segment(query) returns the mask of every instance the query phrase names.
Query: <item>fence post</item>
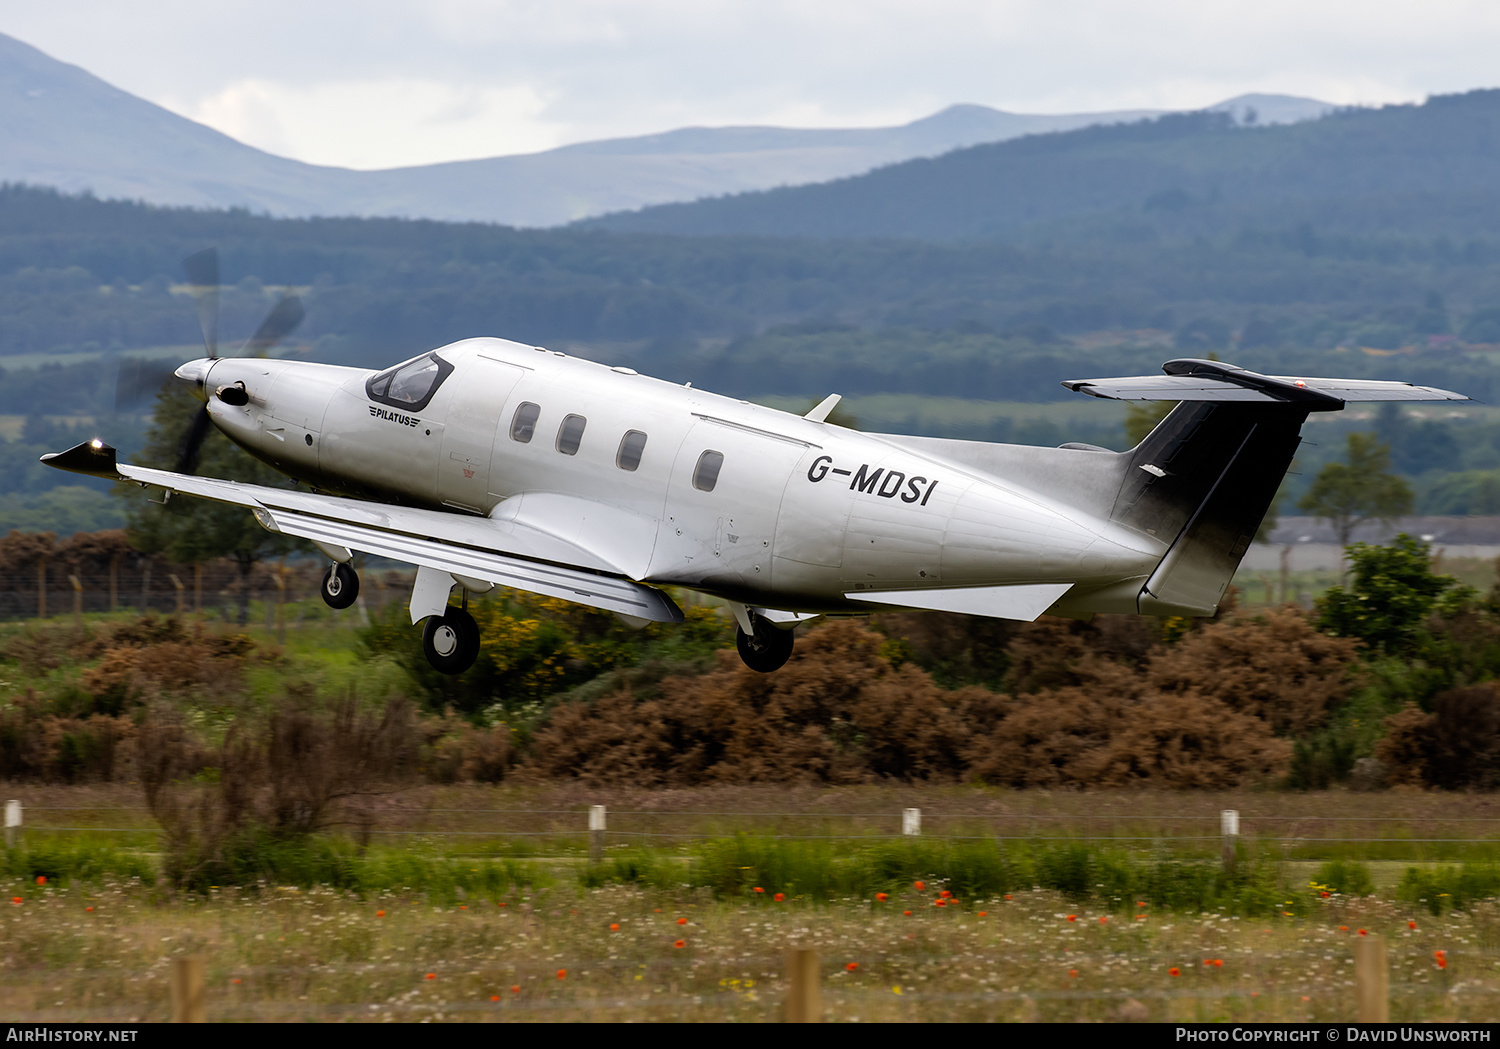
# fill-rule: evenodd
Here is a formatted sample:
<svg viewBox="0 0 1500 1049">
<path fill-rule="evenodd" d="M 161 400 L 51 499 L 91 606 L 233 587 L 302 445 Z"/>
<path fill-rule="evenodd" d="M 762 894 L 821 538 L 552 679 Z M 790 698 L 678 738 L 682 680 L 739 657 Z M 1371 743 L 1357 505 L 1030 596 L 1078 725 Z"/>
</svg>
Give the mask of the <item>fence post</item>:
<svg viewBox="0 0 1500 1049">
<path fill-rule="evenodd" d="M 591 863 L 602 863 L 604 845 L 604 838 L 606 827 L 606 805 L 591 805 L 589 811 L 588 825 L 589 829 L 589 859 Z"/>
<path fill-rule="evenodd" d="M 202 609 L 202 564 L 196 561 L 193 566 L 193 609 L 195 613 L 200 613 Z"/>
<path fill-rule="evenodd" d="M 1235 867 L 1236 859 L 1236 846 L 1239 833 L 1239 811 L 1231 809 L 1221 810 L 1221 853 L 1223 870 L 1227 873 L 1232 873 Z"/>
<path fill-rule="evenodd" d="M 110 559 L 109 570 L 110 611 L 115 613 L 118 609 L 118 570 L 119 554 L 113 554 Z"/>
<path fill-rule="evenodd" d="M 83 587 L 78 575 L 69 574 L 68 578 L 74 593 L 73 609 L 74 613 L 75 625 L 81 627 L 82 623 L 82 595 Z"/>
<path fill-rule="evenodd" d="M 902 819 L 902 834 L 908 836 L 919 836 L 921 832 L 921 808 L 904 808 Z"/>
<path fill-rule="evenodd" d="M 22 832 L 23 818 L 23 809 L 21 801 L 12 799 L 6 802 L 4 819 L 5 825 L 5 843 L 8 849 L 15 846 Z"/>
<path fill-rule="evenodd" d="M 1389 1023 L 1389 976 L 1387 946 L 1382 936 L 1374 934 L 1357 937 L 1355 945 L 1356 987 L 1357 1001 L 1357 1021 L 1363 1023 Z"/>
<path fill-rule="evenodd" d="M 169 573 L 169 579 L 175 588 L 176 594 L 176 612 L 180 617 L 184 612 L 184 585 L 175 573 Z"/>
<path fill-rule="evenodd" d="M 283 558 L 282 563 L 278 566 L 273 575 L 273 579 L 277 592 L 276 616 L 278 644 L 285 646 L 286 629 L 285 614 L 285 606 L 287 583 L 286 577 L 287 571 Z"/>
<path fill-rule="evenodd" d="M 205 963 L 202 955 L 173 958 L 171 974 L 172 1023 L 206 1023 L 204 998 L 205 976 Z"/>
<path fill-rule="evenodd" d="M 817 950 L 797 948 L 786 951 L 788 986 L 784 1012 L 785 1023 L 822 1023 L 822 1010 Z"/>
<path fill-rule="evenodd" d="M 38 558 L 37 567 L 38 591 L 38 619 L 45 619 L 47 615 L 46 593 L 47 587 L 47 558 L 44 554 Z"/>
</svg>

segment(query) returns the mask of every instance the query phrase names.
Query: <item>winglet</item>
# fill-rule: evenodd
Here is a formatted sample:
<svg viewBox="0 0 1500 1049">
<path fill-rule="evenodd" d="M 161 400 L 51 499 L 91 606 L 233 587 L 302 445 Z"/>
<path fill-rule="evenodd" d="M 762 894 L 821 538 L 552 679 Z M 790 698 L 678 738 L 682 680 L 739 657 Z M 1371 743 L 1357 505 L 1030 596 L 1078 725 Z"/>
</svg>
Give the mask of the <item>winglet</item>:
<svg viewBox="0 0 1500 1049">
<path fill-rule="evenodd" d="M 841 394 L 831 394 L 803 416 L 809 420 L 821 423 L 826 421 L 828 417 L 841 400 Z"/>
<path fill-rule="evenodd" d="M 49 466 L 71 472 L 112 479 L 120 479 L 115 448 L 96 438 L 58 453 L 50 453 L 41 457 L 40 461 Z"/>
</svg>

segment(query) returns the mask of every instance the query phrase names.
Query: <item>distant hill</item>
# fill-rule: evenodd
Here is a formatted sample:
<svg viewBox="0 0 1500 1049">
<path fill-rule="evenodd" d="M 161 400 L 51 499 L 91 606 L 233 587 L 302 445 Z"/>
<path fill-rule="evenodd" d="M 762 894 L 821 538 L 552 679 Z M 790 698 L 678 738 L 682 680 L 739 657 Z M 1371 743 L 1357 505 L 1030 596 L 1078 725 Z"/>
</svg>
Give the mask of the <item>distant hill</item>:
<svg viewBox="0 0 1500 1049">
<path fill-rule="evenodd" d="M 77 67 L 60 62 L 17 40 L 0 34 L 0 179 L 155 204 L 203 207 L 244 207 L 278 216 L 350 215 L 490 222 L 525 227 L 551 226 L 606 212 L 856 175 L 879 166 L 1024 135 L 1142 119 L 1156 112 L 1143 110 L 1052 116 L 1012 114 L 981 106 L 959 105 L 898 128 L 813 130 L 766 127 L 687 128 L 654 135 L 577 144 L 546 152 L 379 171 L 360 171 L 311 165 L 265 153 L 120 90 Z M 1230 100 L 1217 106 L 1238 121 L 1282 122 L 1312 119 L 1333 107 L 1310 99 L 1255 95 Z"/>
<path fill-rule="evenodd" d="M 1210 236 L 1248 226 L 1305 224 L 1358 236 L 1392 233 L 1463 237 L 1500 230 L 1500 89 L 1431 98 L 1424 104 L 1337 111 L 1320 120 L 1280 126 L 1248 125 L 1226 113 L 1171 114 L 1136 123 L 1099 126 L 972 147 L 935 158 L 908 161 L 853 178 L 640 210 L 591 220 L 582 225 L 607 230 L 679 234 L 960 239 L 1000 235 L 1078 238 L 1082 221 L 1106 239 L 1138 238 L 1143 221 L 1162 219 Z"/>
</svg>

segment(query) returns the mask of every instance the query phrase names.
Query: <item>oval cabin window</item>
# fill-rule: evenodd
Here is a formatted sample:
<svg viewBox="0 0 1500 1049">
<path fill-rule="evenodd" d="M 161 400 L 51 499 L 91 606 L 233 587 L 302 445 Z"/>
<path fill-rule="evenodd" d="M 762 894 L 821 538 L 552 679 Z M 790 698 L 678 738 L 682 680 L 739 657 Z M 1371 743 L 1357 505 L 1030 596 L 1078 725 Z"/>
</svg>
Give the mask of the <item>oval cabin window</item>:
<svg viewBox="0 0 1500 1049">
<path fill-rule="evenodd" d="M 693 486 L 701 491 L 710 492 L 714 490 L 724 459 L 723 453 L 710 450 L 702 453 L 698 459 L 693 478 Z"/>
<path fill-rule="evenodd" d="M 642 432 L 633 430 L 627 432 L 622 439 L 617 454 L 617 466 L 622 470 L 633 472 L 638 469 L 647 439 L 647 435 Z"/>
<path fill-rule="evenodd" d="M 579 449 L 581 441 L 586 425 L 586 420 L 583 416 L 569 414 L 563 421 L 559 429 L 556 444 L 557 450 L 566 455 L 575 455 Z"/>
<path fill-rule="evenodd" d="M 534 436 L 535 426 L 540 414 L 540 408 L 536 403 L 525 402 L 519 405 L 514 415 L 510 430 L 510 435 L 512 439 L 520 443 L 529 443 Z"/>
</svg>

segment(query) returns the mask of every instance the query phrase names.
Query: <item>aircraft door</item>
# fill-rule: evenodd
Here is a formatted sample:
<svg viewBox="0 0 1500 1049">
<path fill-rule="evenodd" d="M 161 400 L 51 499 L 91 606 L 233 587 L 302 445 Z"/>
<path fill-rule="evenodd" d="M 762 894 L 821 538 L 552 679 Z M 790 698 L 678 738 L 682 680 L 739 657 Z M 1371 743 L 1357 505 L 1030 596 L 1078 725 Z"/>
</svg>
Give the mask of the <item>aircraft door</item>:
<svg viewBox="0 0 1500 1049">
<path fill-rule="evenodd" d="M 444 505 L 484 513 L 495 500 L 488 495 L 491 454 L 497 429 L 510 393 L 524 373 L 522 368 L 476 353 L 463 363 L 449 384 L 453 391 L 449 402 L 439 465 L 440 497 Z"/>
<path fill-rule="evenodd" d="M 770 588 L 776 527 L 786 483 L 805 449 L 805 445 L 702 421 L 696 423 L 678 450 L 669 485 L 666 512 L 654 559 L 653 576 L 730 593 L 750 593 Z"/>
</svg>

